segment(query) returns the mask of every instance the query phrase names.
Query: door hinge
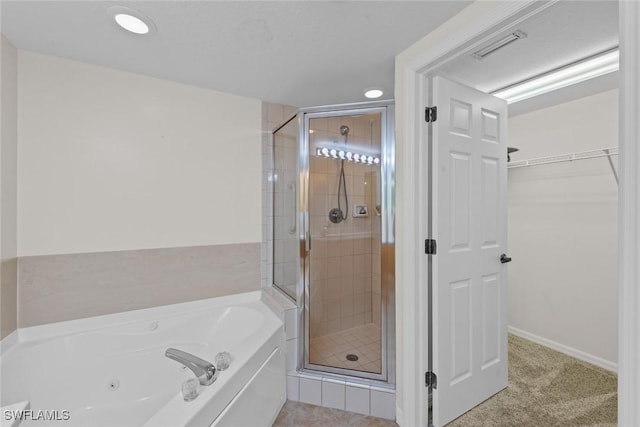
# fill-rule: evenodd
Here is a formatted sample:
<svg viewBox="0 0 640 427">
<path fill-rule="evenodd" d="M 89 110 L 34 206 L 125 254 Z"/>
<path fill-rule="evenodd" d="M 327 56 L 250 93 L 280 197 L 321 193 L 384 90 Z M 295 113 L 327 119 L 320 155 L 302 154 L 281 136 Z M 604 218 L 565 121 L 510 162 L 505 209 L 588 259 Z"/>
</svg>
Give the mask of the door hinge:
<svg viewBox="0 0 640 427">
<path fill-rule="evenodd" d="M 430 388 L 437 389 L 437 376 L 434 372 L 430 371 L 426 371 L 428 372 L 425 372 L 425 385 Z"/>
<path fill-rule="evenodd" d="M 430 255 L 435 255 L 437 251 L 437 247 L 436 240 L 434 239 L 426 239 L 425 242 L 425 254 Z"/>
<path fill-rule="evenodd" d="M 432 123 L 436 121 L 437 119 L 437 106 L 433 106 L 435 107 L 426 107 L 425 110 L 425 121 L 428 123 Z"/>
</svg>

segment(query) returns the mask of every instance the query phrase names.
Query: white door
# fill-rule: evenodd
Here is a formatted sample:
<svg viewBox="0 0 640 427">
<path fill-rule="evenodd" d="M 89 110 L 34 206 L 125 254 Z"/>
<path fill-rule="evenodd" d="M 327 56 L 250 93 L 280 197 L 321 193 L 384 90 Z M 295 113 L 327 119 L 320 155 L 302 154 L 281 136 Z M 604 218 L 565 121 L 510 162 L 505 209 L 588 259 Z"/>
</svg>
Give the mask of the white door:
<svg viewBox="0 0 640 427">
<path fill-rule="evenodd" d="M 433 80 L 433 98 L 437 111 L 437 119 L 432 125 L 432 234 L 437 243 L 437 252 L 432 257 L 433 356 L 432 365 L 438 384 L 433 392 L 433 424 L 441 427 L 507 386 L 506 269 L 501 262 L 501 256 L 506 250 L 506 221 L 507 103 L 498 98 L 437 76 Z"/>
</svg>

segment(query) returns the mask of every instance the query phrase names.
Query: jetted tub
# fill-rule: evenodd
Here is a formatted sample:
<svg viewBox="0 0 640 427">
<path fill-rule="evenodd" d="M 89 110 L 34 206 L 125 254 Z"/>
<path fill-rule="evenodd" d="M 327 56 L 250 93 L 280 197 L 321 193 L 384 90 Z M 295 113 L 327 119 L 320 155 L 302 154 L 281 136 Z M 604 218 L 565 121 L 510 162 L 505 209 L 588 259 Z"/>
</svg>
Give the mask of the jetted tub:
<svg viewBox="0 0 640 427">
<path fill-rule="evenodd" d="M 268 426 L 272 424 L 286 399 L 284 348 L 284 330 L 282 322 L 261 300 L 261 291 L 248 293 L 20 329 L 16 343 L 4 350 L 1 359 L 1 406 L 5 408 L 22 402 L 29 402 L 31 413 L 19 426 L 84 426 L 108 427 L 143 426 L 147 427 L 210 426 Z M 210 386 L 200 386 L 200 395 L 191 402 L 184 402 L 180 385 L 194 374 L 177 362 L 165 357 L 165 350 L 170 347 L 181 349 L 213 363 L 216 353 L 227 351 L 231 356 L 230 368 L 218 372 L 217 380 Z M 12 425 L 3 409 L 1 425 Z M 42 417 L 65 418 L 69 420 L 43 421 Z M 38 411 L 49 411 L 38 419 Z"/>
</svg>

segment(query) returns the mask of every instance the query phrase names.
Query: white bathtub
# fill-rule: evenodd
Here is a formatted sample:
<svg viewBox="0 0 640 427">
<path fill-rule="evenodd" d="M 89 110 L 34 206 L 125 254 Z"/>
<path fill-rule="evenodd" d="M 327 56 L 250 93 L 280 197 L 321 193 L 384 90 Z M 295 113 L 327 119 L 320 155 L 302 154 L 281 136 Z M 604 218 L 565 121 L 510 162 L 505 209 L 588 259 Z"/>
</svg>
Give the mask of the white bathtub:
<svg viewBox="0 0 640 427">
<path fill-rule="evenodd" d="M 139 426 L 270 426 L 286 400 L 284 349 L 284 332 L 282 322 L 262 301 L 260 291 L 249 293 L 33 327 L 18 330 L 18 340 L 8 349 L 3 349 L 0 363 L 1 385 L 0 406 L 4 407 L 21 402 L 29 402 L 33 419 L 39 410 L 56 411 L 60 419 L 68 411 L 68 421 L 23 420 L 19 426 Z M 165 357 L 164 352 L 169 346 L 180 349 L 212 362 L 217 352 L 228 351 L 232 358 L 229 369 L 219 372 L 217 380 L 210 386 L 201 386 L 200 394 L 194 401 L 184 402 L 181 391 L 181 383 L 194 375 L 177 362 Z M 2 411 L 2 426 L 8 424 L 6 412 Z"/>
</svg>

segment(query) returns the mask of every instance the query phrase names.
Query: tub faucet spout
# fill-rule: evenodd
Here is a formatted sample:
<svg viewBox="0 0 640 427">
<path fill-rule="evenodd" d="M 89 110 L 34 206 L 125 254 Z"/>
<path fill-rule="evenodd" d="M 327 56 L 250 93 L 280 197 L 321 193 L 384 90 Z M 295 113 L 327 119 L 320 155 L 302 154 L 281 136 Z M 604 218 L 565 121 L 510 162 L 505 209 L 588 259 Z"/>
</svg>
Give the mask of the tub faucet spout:
<svg viewBox="0 0 640 427">
<path fill-rule="evenodd" d="M 200 384 L 207 386 L 212 384 L 217 379 L 217 372 L 215 366 L 211 363 L 204 360 L 192 354 L 174 348 L 170 348 L 165 351 L 165 356 L 182 364 L 191 370 L 198 379 Z"/>
</svg>

